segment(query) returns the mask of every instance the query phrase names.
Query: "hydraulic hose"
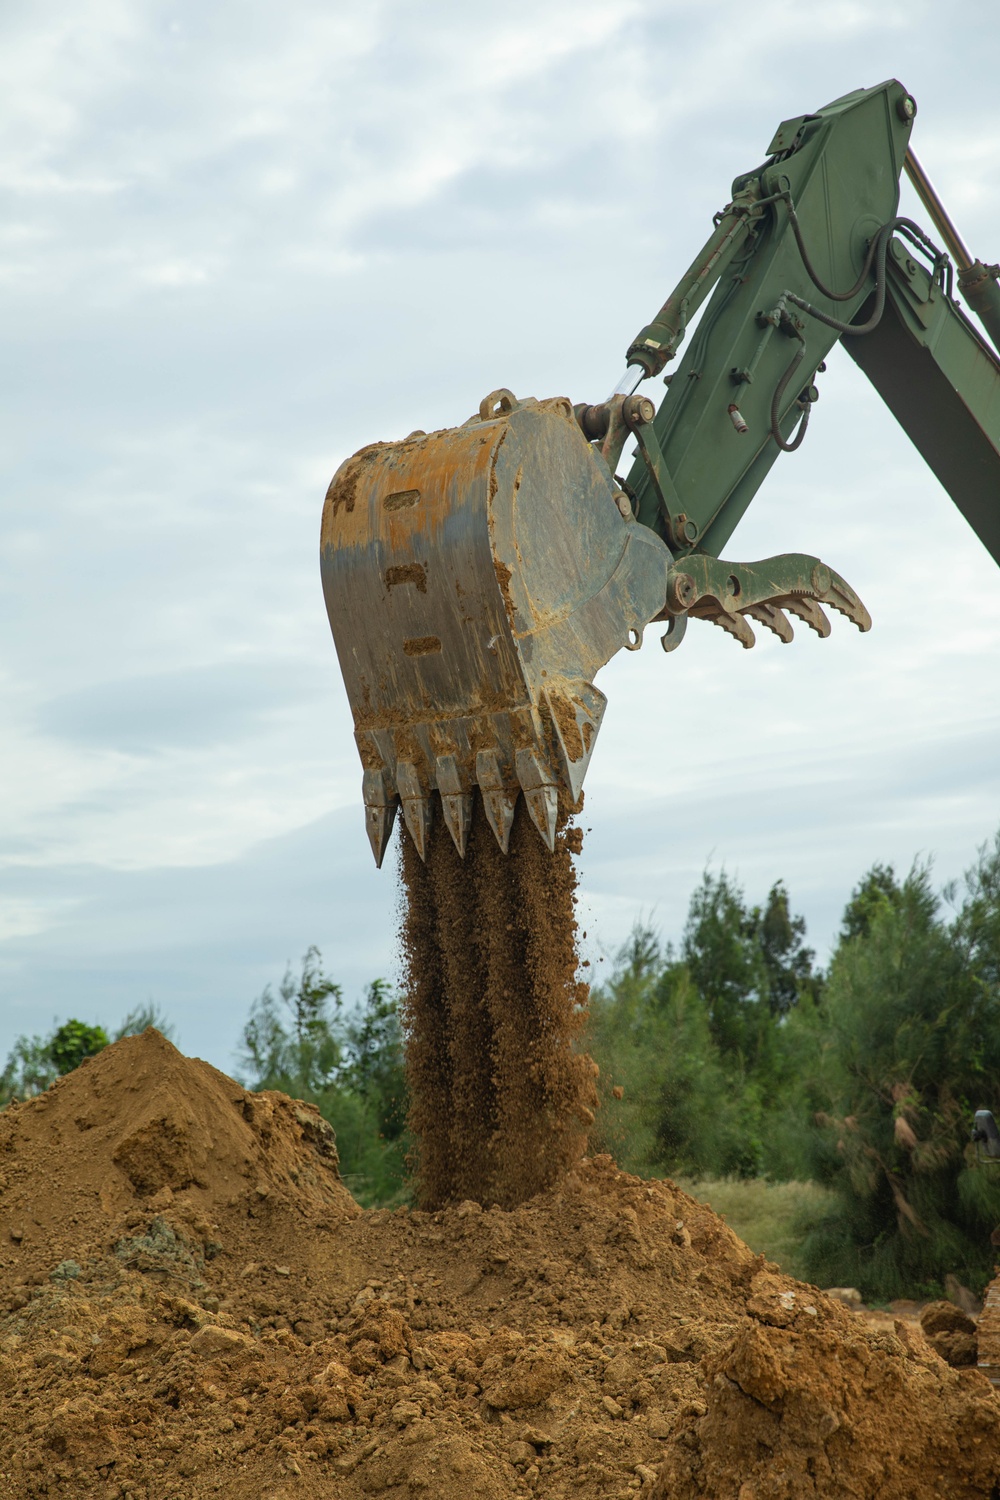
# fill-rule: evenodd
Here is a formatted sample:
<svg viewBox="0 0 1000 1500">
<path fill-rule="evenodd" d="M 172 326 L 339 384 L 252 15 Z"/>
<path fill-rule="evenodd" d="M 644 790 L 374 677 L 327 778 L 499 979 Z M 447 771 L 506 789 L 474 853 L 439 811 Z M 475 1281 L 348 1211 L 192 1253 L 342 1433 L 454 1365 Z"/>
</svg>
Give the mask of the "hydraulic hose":
<svg viewBox="0 0 1000 1500">
<path fill-rule="evenodd" d="M 792 360 L 778 384 L 772 398 L 770 413 L 771 434 L 780 450 L 788 453 L 796 451 L 803 441 L 808 424 L 811 411 L 811 403 L 806 404 L 795 437 L 788 443 L 782 437 L 779 424 L 779 410 L 782 398 L 798 367 L 804 358 L 806 350 L 805 344 L 801 342 Z"/>
<path fill-rule="evenodd" d="M 875 303 L 870 318 L 863 324 L 849 323 L 829 315 L 791 291 L 784 292 L 784 299 L 843 336 L 861 337 L 873 332 L 880 322 L 884 312 L 886 296 L 886 261 L 889 243 L 894 232 L 899 231 L 914 244 L 930 253 L 937 266 L 943 262 L 944 255 L 912 220 L 898 217 L 887 222 L 878 232 L 869 246 L 862 275 L 851 290 L 841 293 L 833 292 L 823 285 L 808 257 L 793 208 L 789 199 L 788 210 L 796 240 L 807 273 L 824 296 L 836 301 L 846 301 L 858 294 L 875 264 Z M 787 444 L 781 436 L 779 421 L 781 399 L 806 353 L 803 342 L 777 385 L 771 404 L 771 434 L 779 448 L 786 452 L 794 451 L 801 445 L 807 428 L 811 404 L 806 406 L 794 439 Z"/>
</svg>

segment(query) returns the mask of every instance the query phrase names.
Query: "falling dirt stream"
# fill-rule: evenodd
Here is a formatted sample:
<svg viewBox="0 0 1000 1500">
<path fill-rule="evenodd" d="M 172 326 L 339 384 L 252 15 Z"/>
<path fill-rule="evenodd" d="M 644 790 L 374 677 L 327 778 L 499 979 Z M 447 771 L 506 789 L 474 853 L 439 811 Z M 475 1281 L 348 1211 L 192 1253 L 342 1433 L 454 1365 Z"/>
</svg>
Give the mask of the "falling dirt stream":
<svg viewBox="0 0 1000 1500">
<path fill-rule="evenodd" d="M 551 855 L 519 803 L 507 856 L 500 851 L 477 794 L 466 856 L 460 859 L 438 809 L 424 863 L 404 827 L 401 834 L 401 870 L 406 902 L 403 933 L 411 1126 L 418 1141 L 417 1179 L 421 1205 L 428 1209 L 464 1200 L 510 1208 L 551 1185 L 582 1153 L 596 1103 L 595 1065 L 573 1048 L 583 1021 L 587 989 L 577 978 L 574 850 L 580 835 L 563 820 Z"/>
</svg>

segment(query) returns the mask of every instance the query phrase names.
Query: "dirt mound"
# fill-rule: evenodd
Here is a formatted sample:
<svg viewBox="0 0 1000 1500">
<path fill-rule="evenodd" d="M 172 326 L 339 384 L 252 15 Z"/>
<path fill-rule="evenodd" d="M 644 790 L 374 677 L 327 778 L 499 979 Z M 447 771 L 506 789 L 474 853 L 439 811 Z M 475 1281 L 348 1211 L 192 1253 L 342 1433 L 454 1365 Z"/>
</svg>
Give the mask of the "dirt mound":
<svg viewBox="0 0 1000 1500">
<path fill-rule="evenodd" d="M 583 1022 L 587 988 L 577 980 L 574 853 L 579 840 L 564 818 L 550 855 L 519 800 L 506 856 L 500 851 L 477 793 L 465 858 L 459 858 L 438 805 L 424 863 L 404 826 L 401 835 L 401 868 L 406 906 L 403 936 L 406 977 L 407 1070 L 411 1097 L 410 1124 L 418 1143 L 417 1177 L 421 1206 L 434 1208 L 465 1199 L 511 1207 L 553 1184 L 582 1153 L 597 1101 L 594 1064 L 572 1048 Z"/>
<path fill-rule="evenodd" d="M 921 1329 L 937 1353 L 951 1365 L 957 1367 L 971 1366 L 977 1364 L 977 1325 L 972 1317 L 950 1302 L 946 1301 L 936 1301 L 924 1306 L 919 1316 Z"/>
<path fill-rule="evenodd" d="M 106 1239 L 109 1227 L 132 1209 L 176 1210 L 192 1231 L 210 1241 L 216 1220 L 243 1224 L 265 1204 L 307 1204 L 344 1218 L 359 1210 L 339 1181 L 334 1133 L 313 1106 L 296 1103 L 277 1093 L 250 1093 L 207 1063 L 185 1058 L 152 1027 L 139 1037 L 128 1037 L 57 1082 L 45 1093 L 0 1112 L 0 1258 L 0 1266 L 47 1273 L 53 1262 Z"/>
<path fill-rule="evenodd" d="M 438 1212 L 358 1211 L 337 1180 L 329 1140 L 308 1110 L 276 1095 L 253 1095 L 149 1033 L 111 1048 L 37 1101 L 2 1115 L 0 1318 L 0 1488 L 5 1495 L 256 1500 L 453 1500 L 543 1497 L 771 1500 L 807 1496 L 864 1500 L 936 1494 L 990 1500 L 1000 1472 L 1000 1401 L 976 1369 L 952 1371 L 915 1330 L 869 1331 L 847 1309 L 780 1275 L 744 1246 L 717 1216 L 667 1182 L 644 1182 L 617 1171 L 608 1157 L 580 1161 L 556 1187 L 511 1210 L 465 1202 Z"/>
</svg>

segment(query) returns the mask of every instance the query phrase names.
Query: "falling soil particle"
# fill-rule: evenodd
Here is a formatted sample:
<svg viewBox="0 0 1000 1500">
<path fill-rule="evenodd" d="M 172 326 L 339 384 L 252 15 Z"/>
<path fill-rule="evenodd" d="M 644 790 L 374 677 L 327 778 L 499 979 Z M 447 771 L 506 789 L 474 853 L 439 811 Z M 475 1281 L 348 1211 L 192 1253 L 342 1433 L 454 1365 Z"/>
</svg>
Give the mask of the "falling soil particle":
<svg viewBox="0 0 1000 1500">
<path fill-rule="evenodd" d="M 185 1058 L 153 1030 L 113 1045 L 37 1099 L 0 1113 L 0 1493 L 15 1500 L 57 1495 L 78 1500 L 471 1500 L 646 1500 L 991 1500 L 1000 1474 L 1000 1401 L 977 1369 L 951 1370 L 914 1326 L 871 1331 L 853 1313 L 756 1258 L 715 1214 L 667 1181 L 645 1182 L 618 1171 L 609 1157 L 580 1160 L 550 1189 L 512 1210 L 464 1202 L 436 1212 L 359 1210 L 338 1179 L 332 1134 L 313 1110 L 277 1094 L 252 1094 L 204 1063 Z"/>
<path fill-rule="evenodd" d="M 424 862 L 403 827 L 401 862 L 406 901 L 404 944 L 410 1123 L 417 1141 L 417 1183 L 421 1206 L 429 1209 L 464 1200 L 510 1208 L 551 1185 L 585 1149 L 585 1133 L 596 1105 L 595 1066 L 573 1048 L 584 1019 L 587 989 L 576 977 L 575 872 L 571 858 L 572 832 L 563 824 L 550 854 L 519 801 L 506 856 L 499 848 L 477 794 L 465 857 L 460 859 L 437 806 Z"/>
</svg>

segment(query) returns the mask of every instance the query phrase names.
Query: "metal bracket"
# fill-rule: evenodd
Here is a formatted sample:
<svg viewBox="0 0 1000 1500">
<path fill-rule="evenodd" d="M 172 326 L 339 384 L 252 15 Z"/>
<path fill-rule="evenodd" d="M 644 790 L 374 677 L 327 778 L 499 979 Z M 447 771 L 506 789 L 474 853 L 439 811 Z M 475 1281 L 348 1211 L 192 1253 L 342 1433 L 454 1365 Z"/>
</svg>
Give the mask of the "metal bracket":
<svg viewBox="0 0 1000 1500">
<path fill-rule="evenodd" d="M 696 543 L 699 534 L 697 524 L 682 511 L 680 498 L 670 474 L 654 427 L 646 426 L 636 430 L 637 449 L 643 460 L 665 522 L 668 544 L 675 551 L 687 551 Z"/>
<path fill-rule="evenodd" d="M 646 429 L 655 416 L 656 408 L 651 399 L 636 392 L 628 395 L 616 394 L 607 401 L 596 405 L 578 404 L 573 408 L 578 424 L 587 439 L 591 441 L 613 476 L 625 443 L 630 435 L 639 436 L 640 431 Z"/>
</svg>

